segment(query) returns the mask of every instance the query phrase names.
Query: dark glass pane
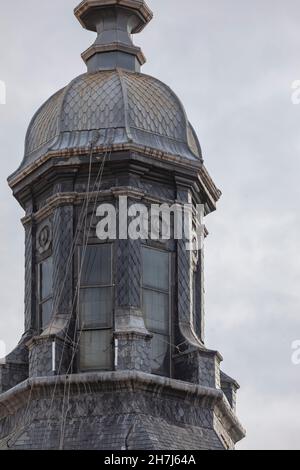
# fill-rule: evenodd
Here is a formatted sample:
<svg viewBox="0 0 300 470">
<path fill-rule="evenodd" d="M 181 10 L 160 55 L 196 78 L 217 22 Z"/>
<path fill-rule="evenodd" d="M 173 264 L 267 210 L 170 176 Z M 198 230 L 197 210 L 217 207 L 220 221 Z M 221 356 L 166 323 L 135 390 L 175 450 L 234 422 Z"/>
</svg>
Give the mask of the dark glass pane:
<svg viewBox="0 0 300 470">
<path fill-rule="evenodd" d="M 170 295 L 144 289 L 143 294 L 143 306 L 146 324 L 147 328 L 151 331 L 161 332 L 162 333 L 169 334 L 169 296 Z"/>
<path fill-rule="evenodd" d="M 199 338 L 201 338 L 201 305 L 200 288 L 201 288 L 198 271 L 193 274 L 193 319 L 194 329 Z"/>
<path fill-rule="evenodd" d="M 154 249 L 144 248 L 143 251 L 143 282 L 144 286 L 156 289 L 164 290 L 169 291 L 169 253 L 160 251 Z"/>
<path fill-rule="evenodd" d="M 53 303 L 52 299 L 50 299 L 42 304 L 41 307 L 41 327 L 43 331 L 50 323 L 52 318 L 53 308 Z"/>
<path fill-rule="evenodd" d="M 79 300 L 80 306 L 80 314 L 81 324 L 82 328 L 107 327 L 110 327 L 112 323 L 112 288 L 86 288 L 80 290 L 80 296 Z"/>
<path fill-rule="evenodd" d="M 111 245 L 98 246 L 87 246 L 86 249 L 82 247 L 81 253 L 84 258 L 82 267 L 81 278 L 81 286 L 102 285 L 111 285 Z"/>
<path fill-rule="evenodd" d="M 52 257 L 41 263 L 40 268 L 40 283 L 41 281 L 40 290 L 41 300 L 43 300 L 51 296 L 52 295 L 53 287 L 53 266 Z"/>
<path fill-rule="evenodd" d="M 106 330 L 102 331 L 85 331 L 81 332 L 80 339 L 80 370 L 100 370 L 111 369 L 112 365 L 112 335 L 110 330 Z"/>
<path fill-rule="evenodd" d="M 154 334 L 152 341 L 152 373 L 160 375 L 170 376 L 170 351 L 169 338 L 163 335 Z"/>
</svg>

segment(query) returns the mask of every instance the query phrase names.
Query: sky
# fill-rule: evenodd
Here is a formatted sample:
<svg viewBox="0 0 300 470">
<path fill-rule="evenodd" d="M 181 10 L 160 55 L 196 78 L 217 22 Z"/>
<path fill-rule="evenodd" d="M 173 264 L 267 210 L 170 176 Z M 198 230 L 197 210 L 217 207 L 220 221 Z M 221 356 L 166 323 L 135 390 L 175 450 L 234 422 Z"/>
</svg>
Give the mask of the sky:
<svg viewBox="0 0 300 470">
<path fill-rule="evenodd" d="M 142 48 L 148 60 L 142 71 L 160 79 L 169 85 L 184 103 L 188 116 L 200 138 L 206 166 L 223 195 L 216 212 L 207 217 L 206 224 L 210 234 L 206 242 L 206 342 L 208 347 L 219 350 L 224 358 L 223 370 L 238 380 L 241 386 L 238 396 L 238 415 L 247 432 L 246 438 L 237 449 L 300 449 L 300 366 L 292 363 L 292 344 L 300 338 L 300 183 L 300 106 L 292 103 L 292 83 L 300 78 L 300 0 L 147 0 L 156 17 L 134 41 Z M 78 2 L 74 0 L 18 0 L 11 2 L 0 1 L 0 81 L 4 81 L 7 89 L 6 105 L 0 105 L 0 209 L 1 219 L 0 242 L 0 350 L 4 341 L 8 351 L 16 345 L 23 331 L 24 249 L 24 234 L 20 219 L 24 214 L 11 194 L 6 179 L 18 166 L 23 157 L 25 133 L 33 113 L 49 96 L 86 70 L 80 55 L 94 40 L 94 34 L 83 30 L 71 12 Z"/>
</svg>

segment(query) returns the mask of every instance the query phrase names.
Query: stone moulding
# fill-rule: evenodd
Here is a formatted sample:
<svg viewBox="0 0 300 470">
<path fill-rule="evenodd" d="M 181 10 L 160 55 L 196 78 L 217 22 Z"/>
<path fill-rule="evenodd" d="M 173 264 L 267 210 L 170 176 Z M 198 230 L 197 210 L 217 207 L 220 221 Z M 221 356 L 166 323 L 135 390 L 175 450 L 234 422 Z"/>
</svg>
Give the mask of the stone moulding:
<svg viewBox="0 0 300 470">
<path fill-rule="evenodd" d="M 21 221 L 24 227 L 32 222 L 41 223 L 49 218 L 58 207 L 69 205 L 71 204 L 78 205 L 82 204 L 86 198 L 86 192 L 72 192 L 70 193 L 57 193 L 47 199 L 44 207 L 43 207 L 36 212 L 23 217 Z M 98 202 L 98 204 L 107 200 L 117 199 L 121 196 L 144 202 L 146 204 L 169 204 L 171 207 L 174 203 L 174 201 L 170 199 L 149 196 L 149 194 L 135 188 L 129 187 L 114 187 L 109 190 L 104 190 L 97 192 L 89 192 L 89 199 L 91 203 Z M 178 207 L 185 207 L 182 202 L 178 201 L 177 203 Z M 209 235 L 205 226 L 205 236 Z"/>
<path fill-rule="evenodd" d="M 183 156 L 167 154 L 162 151 L 148 147 L 142 147 L 132 143 L 128 144 L 124 143 L 125 144 L 117 144 L 95 147 L 93 149 L 93 154 L 108 154 L 111 152 L 123 152 L 132 151 L 147 157 L 148 156 L 156 160 L 163 160 L 167 162 L 175 163 L 182 166 L 188 166 L 200 169 L 201 163 L 198 161 L 187 161 Z M 12 187 L 46 162 L 53 158 L 67 158 L 87 156 L 90 152 L 91 148 L 89 147 L 76 148 L 56 151 L 50 151 L 33 162 L 13 173 L 8 179 L 8 183 Z M 212 181 L 211 177 L 208 178 L 213 182 Z"/>
<path fill-rule="evenodd" d="M 134 145 L 117 146 L 113 145 L 112 147 L 102 148 L 94 148 L 94 154 L 96 155 L 100 153 L 104 154 L 108 152 L 131 151 L 136 152 L 131 157 L 132 160 L 141 161 L 143 162 L 147 156 L 152 158 L 154 161 L 159 160 L 164 163 L 176 166 L 183 169 L 187 168 L 198 173 L 198 178 L 200 182 L 205 189 L 209 197 L 212 209 L 215 210 L 216 203 L 220 198 L 222 194 L 220 190 L 215 185 L 204 164 L 198 161 L 193 162 L 191 161 L 187 162 L 184 158 L 172 155 L 168 155 L 145 148 L 141 153 L 141 148 L 134 148 Z M 17 171 L 8 178 L 8 183 L 12 190 L 20 183 L 41 167 L 41 166 L 52 159 L 55 164 L 55 160 L 61 158 L 68 158 L 64 164 L 67 165 L 73 165 L 77 163 L 73 159 L 86 157 L 90 150 L 91 149 L 75 149 L 71 151 L 50 152 L 27 166 L 21 170 Z"/>
<path fill-rule="evenodd" d="M 128 45 L 115 43 L 110 43 L 112 44 L 102 45 L 93 45 L 86 50 L 87 51 L 83 52 L 81 56 L 85 63 L 94 55 L 101 52 L 101 53 L 115 51 L 119 51 L 124 52 L 129 54 L 133 52 L 133 51 L 136 52 L 137 57 L 141 65 L 143 65 L 146 63 L 146 59 L 144 55 L 139 47 L 129 47 Z"/>
</svg>

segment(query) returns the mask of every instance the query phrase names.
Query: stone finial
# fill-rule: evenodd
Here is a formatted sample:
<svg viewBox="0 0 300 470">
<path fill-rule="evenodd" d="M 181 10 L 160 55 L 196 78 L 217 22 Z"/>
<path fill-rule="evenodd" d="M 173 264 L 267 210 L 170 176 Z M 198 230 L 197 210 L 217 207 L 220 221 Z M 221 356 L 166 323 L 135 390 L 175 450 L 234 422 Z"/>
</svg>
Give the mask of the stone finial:
<svg viewBox="0 0 300 470">
<path fill-rule="evenodd" d="M 97 32 L 97 38 L 95 42 L 82 56 L 87 65 L 89 73 L 104 69 L 123 68 L 128 70 L 139 71 L 141 66 L 146 60 L 140 48 L 134 46 L 130 35 L 138 33 L 152 20 L 153 14 L 147 5 L 144 0 L 84 0 L 74 10 L 75 15 L 85 29 Z"/>
</svg>

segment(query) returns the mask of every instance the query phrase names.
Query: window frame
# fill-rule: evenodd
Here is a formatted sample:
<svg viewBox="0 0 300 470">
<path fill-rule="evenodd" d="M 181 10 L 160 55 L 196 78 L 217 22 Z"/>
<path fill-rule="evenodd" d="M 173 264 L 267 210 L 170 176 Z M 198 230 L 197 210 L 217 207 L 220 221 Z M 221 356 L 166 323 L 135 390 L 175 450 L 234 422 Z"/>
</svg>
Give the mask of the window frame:
<svg viewBox="0 0 300 470">
<path fill-rule="evenodd" d="M 50 324 L 53 316 L 53 300 L 54 296 L 53 285 L 53 258 L 52 254 L 38 262 L 37 265 L 38 290 L 37 294 L 38 312 L 38 330 L 41 334 Z M 43 299 L 42 295 L 42 281 L 43 283 L 42 267 L 44 263 L 51 259 L 52 265 L 52 276 L 51 283 L 52 281 L 51 291 L 50 295 L 49 295 Z M 52 312 L 49 323 L 47 325 L 43 325 L 43 307 L 48 301 L 52 301 Z"/>
<path fill-rule="evenodd" d="M 78 246 L 77 255 L 77 280 L 78 284 L 77 305 L 77 317 L 76 321 L 77 339 L 79 346 L 79 353 L 77 359 L 77 364 L 79 372 L 88 372 L 111 371 L 113 367 L 114 355 L 114 349 L 112 344 L 111 358 L 110 356 L 110 364 L 104 368 L 100 367 L 94 368 L 95 367 L 86 368 L 81 366 L 80 341 L 80 335 L 85 332 L 102 331 L 107 331 L 113 333 L 114 323 L 114 282 L 113 284 L 114 276 L 113 270 L 114 262 L 114 256 L 113 243 L 94 243 L 96 242 L 86 244 L 86 249 L 90 247 L 99 248 L 104 247 L 109 247 L 110 251 L 110 284 L 92 284 L 90 285 L 86 284 L 82 285 L 79 278 L 80 276 L 81 258 L 82 250 L 85 249 L 85 246 Z M 111 289 L 111 317 L 109 323 L 108 321 L 109 326 L 92 326 L 82 327 L 80 301 L 80 294 L 82 290 L 88 290 L 91 289 Z"/>
<path fill-rule="evenodd" d="M 203 251 L 199 251 L 197 262 L 193 261 L 192 276 L 192 325 L 198 339 L 204 344 L 203 333 L 204 311 L 203 303 L 204 293 L 203 265 Z"/>
<path fill-rule="evenodd" d="M 141 300 L 142 304 L 144 310 L 144 292 L 148 291 L 161 294 L 168 296 L 168 335 L 164 334 L 160 331 L 153 329 L 148 329 L 147 324 L 146 316 L 144 311 L 144 319 L 146 326 L 150 333 L 157 335 L 163 336 L 167 339 L 166 342 L 168 345 L 168 366 L 167 377 L 172 377 L 172 373 L 173 337 L 172 307 L 173 301 L 173 284 L 172 280 L 173 276 L 173 262 L 172 253 L 169 249 L 159 248 L 150 245 L 142 244 L 142 251 L 147 249 L 158 252 L 168 255 L 168 272 L 169 276 L 168 283 L 168 290 L 158 288 L 150 287 L 144 284 L 144 274 L 143 253 L 142 256 L 142 279 L 141 277 L 142 285 L 142 296 Z M 165 372 L 155 373 L 152 368 L 152 373 L 159 376 L 165 376 Z"/>
</svg>

